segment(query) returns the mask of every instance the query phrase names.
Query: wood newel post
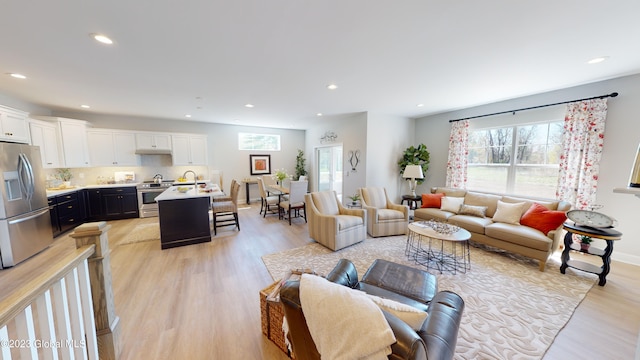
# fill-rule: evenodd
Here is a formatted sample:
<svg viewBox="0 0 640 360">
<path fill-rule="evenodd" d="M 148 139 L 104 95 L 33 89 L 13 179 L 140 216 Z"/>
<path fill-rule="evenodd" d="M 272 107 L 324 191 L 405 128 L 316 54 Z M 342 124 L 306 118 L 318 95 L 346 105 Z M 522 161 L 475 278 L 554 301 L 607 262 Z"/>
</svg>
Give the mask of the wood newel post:
<svg viewBox="0 0 640 360">
<path fill-rule="evenodd" d="M 77 227 L 71 237 L 75 239 L 77 248 L 87 245 L 95 244 L 96 250 L 94 254 L 88 258 L 88 264 L 98 345 L 99 359 L 104 360 L 118 359 L 120 354 L 119 318 L 115 313 L 110 261 L 110 252 L 107 233 L 112 226 L 103 221 L 83 224 Z"/>
</svg>

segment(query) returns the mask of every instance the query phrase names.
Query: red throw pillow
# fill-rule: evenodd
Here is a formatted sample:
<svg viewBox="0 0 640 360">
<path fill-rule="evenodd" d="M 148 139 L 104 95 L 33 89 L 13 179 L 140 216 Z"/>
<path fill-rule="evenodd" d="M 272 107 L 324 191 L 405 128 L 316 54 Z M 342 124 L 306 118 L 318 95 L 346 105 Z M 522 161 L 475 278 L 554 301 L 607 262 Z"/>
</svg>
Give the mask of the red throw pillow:
<svg viewBox="0 0 640 360">
<path fill-rule="evenodd" d="M 565 212 L 561 211 L 553 211 L 538 203 L 534 203 L 525 213 L 520 220 L 520 224 L 523 225 L 528 226 L 541 231 L 546 235 L 549 231 L 554 230 L 562 224 L 567 218 Z"/>
<path fill-rule="evenodd" d="M 440 208 L 441 206 L 441 199 L 446 195 L 443 193 L 438 193 L 436 194 L 422 194 L 422 204 L 421 208 Z"/>
</svg>

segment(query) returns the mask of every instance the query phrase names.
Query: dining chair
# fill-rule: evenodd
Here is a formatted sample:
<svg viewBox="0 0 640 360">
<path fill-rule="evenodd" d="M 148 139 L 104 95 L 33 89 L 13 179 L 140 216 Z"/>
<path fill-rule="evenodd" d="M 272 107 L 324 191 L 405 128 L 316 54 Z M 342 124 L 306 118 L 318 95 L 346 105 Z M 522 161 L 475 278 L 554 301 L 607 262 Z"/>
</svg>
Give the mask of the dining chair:
<svg viewBox="0 0 640 360">
<path fill-rule="evenodd" d="M 233 180 L 230 195 L 230 200 L 226 201 L 219 201 L 215 200 L 211 203 L 213 218 L 214 235 L 217 235 L 217 229 L 218 227 L 234 225 L 240 230 L 237 202 L 240 185 L 237 181 Z"/>
<path fill-rule="evenodd" d="M 306 210 L 305 206 L 304 197 L 307 191 L 308 183 L 307 181 L 291 181 L 289 189 L 289 199 L 279 203 L 279 219 L 283 219 L 285 212 L 288 212 L 289 223 L 291 226 L 292 212 L 296 217 L 300 217 L 299 209 L 302 209 L 305 221 L 306 224 L 307 220 L 306 215 Z"/>
<path fill-rule="evenodd" d="M 260 214 L 263 214 L 263 218 L 266 217 L 266 213 L 271 210 L 272 207 L 278 207 L 279 200 L 279 196 L 270 196 L 268 195 L 263 181 L 261 177 L 258 177 L 257 180 L 261 198 L 261 205 Z"/>
<path fill-rule="evenodd" d="M 262 175 L 262 179 L 268 196 L 269 195 L 270 195 L 269 189 L 268 191 L 269 186 L 273 186 L 277 185 L 277 183 L 275 179 L 270 175 Z"/>
</svg>

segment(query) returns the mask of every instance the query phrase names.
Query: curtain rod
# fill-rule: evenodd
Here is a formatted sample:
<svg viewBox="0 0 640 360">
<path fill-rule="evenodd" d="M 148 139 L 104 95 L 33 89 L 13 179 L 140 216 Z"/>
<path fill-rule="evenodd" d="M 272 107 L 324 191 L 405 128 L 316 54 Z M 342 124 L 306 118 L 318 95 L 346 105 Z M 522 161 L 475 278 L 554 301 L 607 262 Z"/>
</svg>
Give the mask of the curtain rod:
<svg viewBox="0 0 640 360">
<path fill-rule="evenodd" d="M 614 97 L 618 96 L 618 92 L 612 92 L 614 93 L 580 99 L 561 102 L 549 104 L 511 110 L 481 115 L 468 117 L 464 118 L 449 120 L 450 123 L 465 120 L 478 118 L 509 113 L 513 113 L 521 111 L 534 109 L 564 104 L 581 101 L 597 99 L 602 99 L 610 97 Z"/>
</svg>

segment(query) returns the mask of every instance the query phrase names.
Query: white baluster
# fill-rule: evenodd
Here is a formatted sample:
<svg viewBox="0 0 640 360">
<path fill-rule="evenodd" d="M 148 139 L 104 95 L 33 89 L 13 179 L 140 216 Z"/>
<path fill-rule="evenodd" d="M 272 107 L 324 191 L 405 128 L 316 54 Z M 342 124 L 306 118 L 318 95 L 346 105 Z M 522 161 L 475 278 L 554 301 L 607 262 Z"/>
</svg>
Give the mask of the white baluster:
<svg viewBox="0 0 640 360">
<path fill-rule="evenodd" d="M 43 346 L 41 350 L 44 359 L 58 360 L 58 356 L 57 347 L 52 345 L 56 343 L 55 322 L 53 316 L 53 311 L 50 291 L 48 290 L 36 299 L 36 306 L 41 339 L 43 342 L 47 342 L 50 346 Z"/>
<path fill-rule="evenodd" d="M 93 303 L 91 291 L 91 286 L 89 277 L 88 264 L 86 258 L 82 263 L 78 265 L 78 280 L 82 304 L 84 323 L 86 331 L 86 340 L 87 342 L 86 347 L 89 359 L 94 360 L 99 360 L 96 330 L 95 321 L 93 311 Z"/>
<path fill-rule="evenodd" d="M 84 325 L 80 294 L 78 287 L 78 279 L 77 268 L 75 268 L 65 276 L 67 288 L 67 296 L 69 304 L 69 308 L 70 322 L 72 334 L 72 342 L 62 345 L 67 346 L 74 352 L 77 359 L 87 359 L 87 355 L 85 349 L 85 340 L 84 336 L 85 332 Z"/>
<path fill-rule="evenodd" d="M 36 340 L 31 305 L 29 305 L 24 310 L 15 317 L 17 336 L 20 356 L 21 359 L 38 359 L 37 349 L 35 345 Z"/>
<path fill-rule="evenodd" d="M 56 326 L 60 344 L 62 345 L 60 348 L 61 355 L 64 360 L 70 359 L 75 359 L 75 356 L 71 349 L 65 345 L 70 343 L 72 339 L 69 312 L 65 279 L 64 278 L 53 285 L 53 291 L 55 308 L 54 310 L 56 317 Z"/>
<path fill-rule="evenodd" d="M 12 359 L 9 344 L 9 338 L 7 328 L 8 327 L 4 326 L 0 328 L 0 345 L 0 355 L 2 360 L 10 360 Z"/>
</svg>

